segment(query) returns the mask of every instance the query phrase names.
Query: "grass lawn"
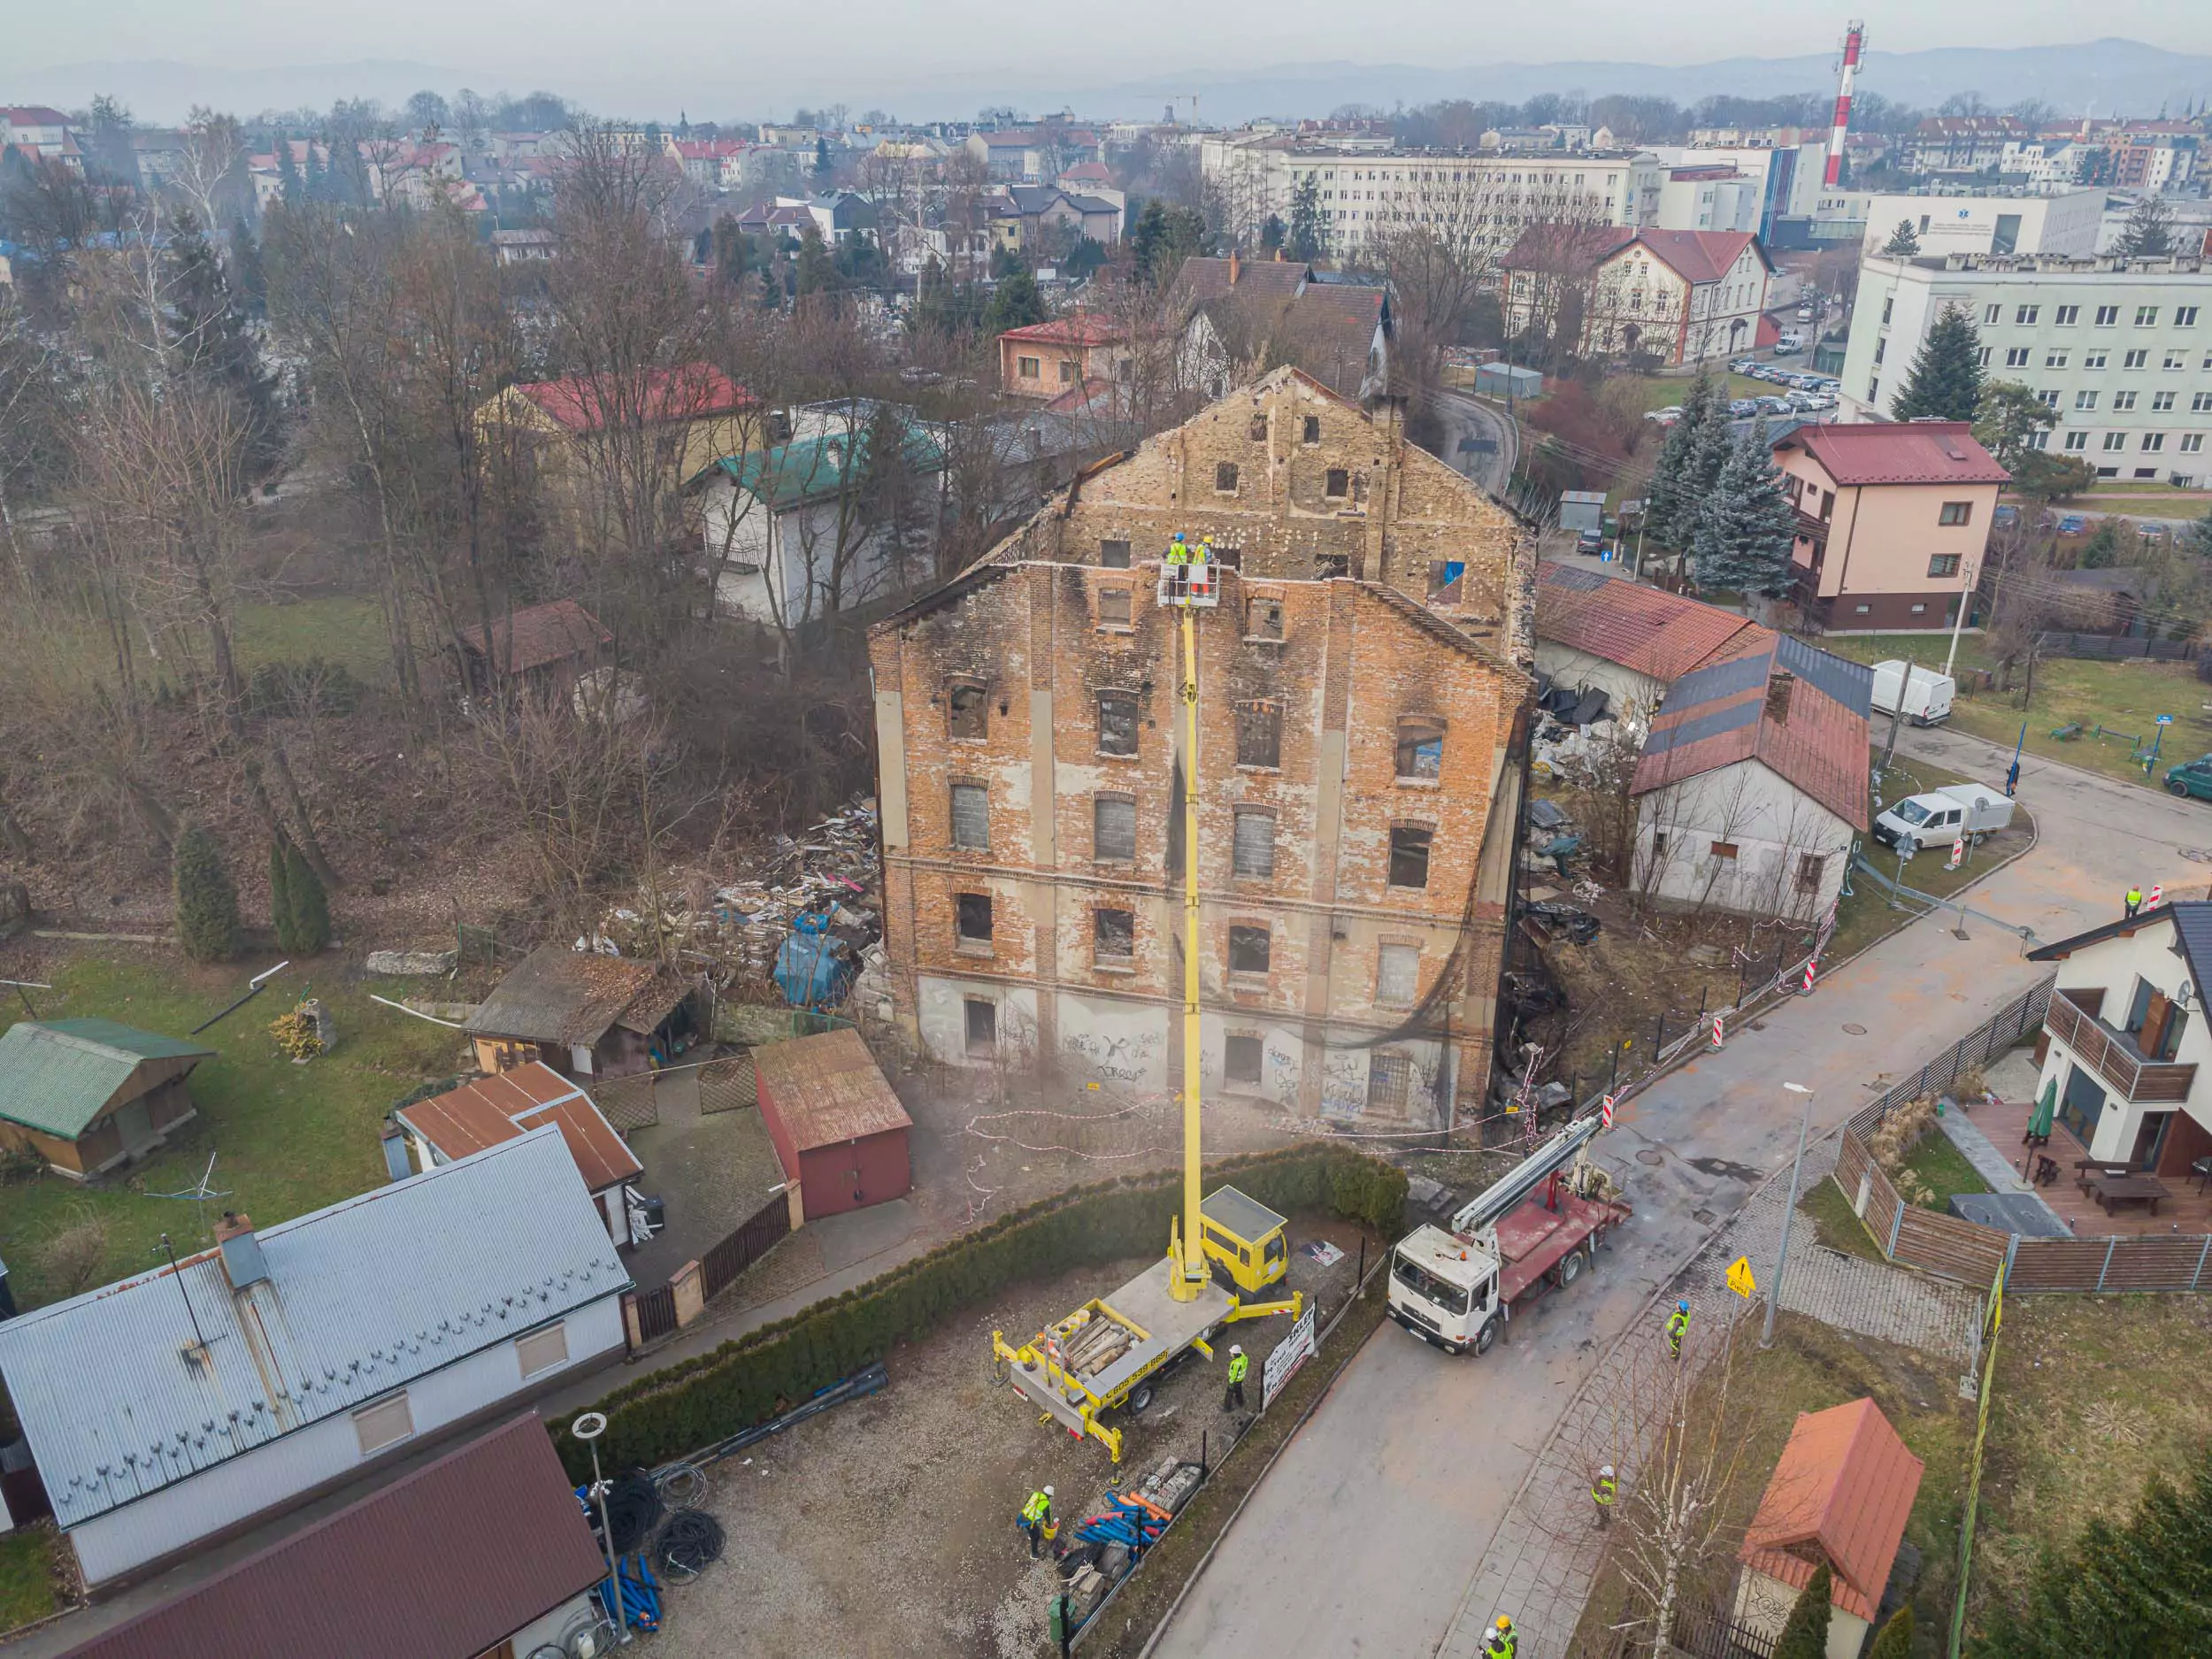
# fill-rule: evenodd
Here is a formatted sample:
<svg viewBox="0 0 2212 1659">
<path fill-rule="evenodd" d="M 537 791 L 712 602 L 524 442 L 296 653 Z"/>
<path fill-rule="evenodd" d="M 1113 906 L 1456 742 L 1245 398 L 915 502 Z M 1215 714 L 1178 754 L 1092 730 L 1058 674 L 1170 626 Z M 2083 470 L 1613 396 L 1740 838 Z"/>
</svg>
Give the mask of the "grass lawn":
<svg viewBox="0 0 2212 1659">
<path fill-rule="evenodd" d="M 1913 1201 L 1939 1212 L 1948 1213 L 1948 1199 L 1955 1194 L 1980 1194 L 1991 1190 L 1950 1138 L 1939 1127 L 1932 1127 L 1905 1159 L 1902 1172 L 1913 1178 L 1925 1192 L 1915 1195 Z"/>
<path fill-rule="evenodd" d="M 1638 388 L 1640 410 L 1647 411 L 1681 404 L 1694 382 L 1692 378 L 1608 374 L 1603 388 L 1609 397 L 1625 397 L 1628 393 L 1613 389 L 1629 386 Z M 1730 373 L 1724 378 L 1728 398 L 1732 399 L 1782 395 L 1792 389 L 1775 383 Z"/>
<path fill-rule="evenodd" d="M 211 1225 L 224 1208 L 248 1211 L 265 1226 L 361 1192 L 384 1179 L 379 1122 L 392 1103 L 421 1083 L 461 1069 L 460 1034 L 368 1002 L 371 987 L 397 999 L 403 991 L 357 978 L 337 957 L 296 965 L 200 1039 L 219 1054 L 199 1066 L 189 1084 L 199 1115 L 165 1150 L 119 1176 L 84 1185 L 53 1175 L 0 1188 L 0 1248 L 20 1304 L 32 1307 L 69 1293 L 50 1265 L 50 1245 L 58 1232 L 89 1221 L 105 1231 L 105 1248 L 89 1284 L 105 1283 L 152 1264 L 159 1234 L 166 1229 L 180 1253 L 210 1242 L 194 1202 L 149 1196 L 193 1188 L 213 1151 L 218 1156 L 212 1187 L 227 1195 L 205 1206 Z M 101 1015 L 180 1037 L 242 993 L 250 974 L 275 959 L 198 968 L 165 951 L 117 949 L 51 958 L 12 977 L 50 980 L 56 990 L 33 993 L 39 1018 Z M 331 1055 L 298 1067 L 280 1054 L 266 1025 L 311 988 L 335 1018 L 339 1039 Z"/>
<path fill-rule="evenodd" d="M 1698 1386 L 1714 1410 L 1724 1409 L 1743 1447 L 1736 1479 L 1726 1493 L 1706 1592 L 1691 1599 L 1704 1601 L 1728 1586 L 1735 1565 L 1734 1547 L 1755 1509 L 1797 1417 L 1870 1395 L 1909 1448 L 1926 1465 L 1904 1536 L 1921 1555 L 1920 1576 L 1911 1601 L 1916 1626 L 1915 1653 L 1940 1655 L 1955 1586 L 1957 1537 L 1974 1427 L 1970 1407 L 1958 1397 L 1955 1368 L 1886 1342 L 1854 1336 L 1786 1311 L 1778 1317 L 1774 1347 L 1762 1351 L 1755 1345 L 1756 1325 L 1738 1332 L 1736 1375 L 1724 1409 L 1713 1370 Z M 1624 1605 L 1624 1584 L 1609 1563 L 1601 1565 L 1571 1652 L 1596 1641 Z M 1615 1547 L 1634 1522 L 1633 1494 L 1624 1490 Z"/>
<path fill-rule="evenodd" d="M 1811 1221 L 1820 1243 L 1839 1251 L 1871 1262 L 1883 1262 L 1886 1259 L 1851 1207 L 1851 1202 L 1832 1176 L 1826 1176 L 1800 1199 L 1799 1212 Z"/>
<path fill-rule="evenodd" d="M 58 1610 L 51 1563 L 57 1538 L 50 1523 L 41 1523 L 0 1537 L 0 1633 L 47 1617 Z"/>
<path fill-rule="evenodd" d="M 266 662 L 299 662 L 316 656 L 345 668 L 365 683 L 380 684 L 390 680 L 390 655 L 381 606 L 373 597 L 332 594 L 300 599 L 289 603 L 256 603 L 241 607 L 236 622 L 236 645 L 243 672 Z"/>
<path fill-rule="evenodd" d="M 2119 1521 L 2130 1514 L 2151 1471 L 2178 1473 L 2203 1439 L 2212 1417 L 2212 1298 L 2044 1294 L 2007 1298 L 1991 1410 L 1969 1625 L 1992 1593 L 2012 1594 L 2029 1580 L 2041 1547 L 2066 1550 L 2093 1517 Z"/>
<path fill-rule="evenodd" d="M 2134 661 L 2106 662 L 2053 657 L 2037 664 L 2032 698 L 2023 710 L 2018 692 L 1959 695 L 1949 725 L 2009 748 L 2017 741 L 2025 720 L 2027 752 L 2156 788 L 2162 785 L 2129 759 L 2132 747 L 2127 736 L 2095 736 L 2095 728 L 2149 738 L 2159 713 L 2176 717 L 2162 747 L 2158 770 L 2212 750 L 2212 687 L 2198 680 L 2189 664 Z M 1908 657 L 1940 664 L 1948 635 L 1906 634 L 1823 638 L 1824 649 L 1868 663 Z M 1963 665 L 1984 668 L 1991 664 L 1978 638 L 1963 636 L 1958 661 Z M 2073 740 L 2055 740 L 2048 733 L 2069 723 L 2085 727 Z M 2001 782 L 2001 765 L 1997 775 L 1983 782 Z"/>
<path fill-rule="evenodd" d="M 1995 864 L 2027 845 L 2033 833 L 2033 814 L 2024 805 L 2016 805 L 2012 826 L 1976 847 L 1958 871 L 1947 871 L 1948 848 L 1923 850 L 1907 864 L 1902 879 L 1904 886 L 1939 898 L 1960 892 Z M 1837 929 L 1830 942 L 1828 959 L 1836 962 L 1881 939 L 1922 913 L 1920 907 L 1906 900 L 1903 908 L 1893 908 L 1887 890 L 1861 872 L 1854 872 L 1852 894 L 1839 902 Z M 1897 759 L 1885 775 L 1883 800 L 1892 802 L 1948 784 L 1969 781 L 1960 774 L 1915 760 Z M 1878 845 L 1870 844 L 1866 855 L 1886 877 L 1896 879 L 1895 856 Z"/>
</svg>

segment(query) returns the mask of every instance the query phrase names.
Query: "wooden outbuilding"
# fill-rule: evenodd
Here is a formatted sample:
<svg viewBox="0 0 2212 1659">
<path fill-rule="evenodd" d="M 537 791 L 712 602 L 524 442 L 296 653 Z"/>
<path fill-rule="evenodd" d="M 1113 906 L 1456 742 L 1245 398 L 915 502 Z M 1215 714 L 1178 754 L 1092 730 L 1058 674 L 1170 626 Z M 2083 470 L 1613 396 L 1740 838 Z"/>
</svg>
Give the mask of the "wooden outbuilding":
<svg viewBox="0 0 2212 1659">
<path fill-rule="evenodd" d="M 657 963 L 597 955 L 549 943 L 534 951 L 507 975 L 465 1024 L 481 1070 L 496 1073 L 539 1060 L 566 1077 L 606 1077 L 669 1064 L 696 1040 L 703 1027 L 701 982 Z"/>
<path fill-rule="evenodd" d="M 169 1038 L 98 1017 L 17 1023 L 0 1036 L 0 1144 L 35 1151 L 58 1174 L 81 1180 L 157 1149 L 170 1133 L 196 1114 L 186 1081 L 197 1064 L 216 1052 L 189 1041 Z"/>
<path fill-rule="evenodd" d="M 792 1191 L 792 1225 L 902 1197 L 911 1187 L 908 1137 L 912 1122 L 856 1031 L 843 1028 L 755 1049 L 758 1105 Z"/>
</svg>

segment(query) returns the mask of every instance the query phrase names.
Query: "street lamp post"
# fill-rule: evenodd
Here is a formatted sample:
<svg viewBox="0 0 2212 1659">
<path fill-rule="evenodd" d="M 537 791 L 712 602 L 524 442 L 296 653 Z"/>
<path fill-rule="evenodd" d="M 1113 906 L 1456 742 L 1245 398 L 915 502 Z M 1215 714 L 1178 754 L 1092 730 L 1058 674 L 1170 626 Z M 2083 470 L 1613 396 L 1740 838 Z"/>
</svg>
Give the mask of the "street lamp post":
<svg viewBox="0 0 2212 1659">
<path fill-rule="evenodd" d="M 1790 1184 L 1788 1202 L 1785 1210 L 1774 1279 L 1769 1292 L 1761 1341 L 1763 1350 L 1771 1347 L 1778 1304 L 1786 1270 L 1792 1219 L 1798 1197 L 1802 1163 L 1809 1131 L 1811 1089 L 1793 1082 L 1785 1082 L 1784 1088 L 1804 1097 L 1800 1138 Z"/>
<path fill-rule="evenodd" d="M 607 1584 L 618 1645 L 628 1646 L 632 1639 L 623 1604 L 620 1584 L 612 1548 L 606 1499 L 609 1486 L 602 1473 L 595 1442 L 607 1428 L 607 1418 L 596 1411 L 586 1413 L 575 1419 L 570 1430 L 573 1437 L 584 1441 L 591 1449 L 594 1479 L 589 1492 L 598 1509 L 603 1548 L 608 1569 Z"/>
</svg>

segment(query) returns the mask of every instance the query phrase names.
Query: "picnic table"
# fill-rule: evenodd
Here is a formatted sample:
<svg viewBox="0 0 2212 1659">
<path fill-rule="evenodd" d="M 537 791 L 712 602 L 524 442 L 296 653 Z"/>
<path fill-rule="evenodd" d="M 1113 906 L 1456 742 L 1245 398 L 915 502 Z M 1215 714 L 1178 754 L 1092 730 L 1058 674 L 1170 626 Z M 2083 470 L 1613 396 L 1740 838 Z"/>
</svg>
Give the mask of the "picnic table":
<svg viewBox="0 0 2212 1659">
<path fill-rule="evenodd" d="M 2133 1164 L 2124 1160 L 2102 1160 L 2089 1158 L 2074 1161 L 2077 1184 L 2085 1193 L 2092 1192 L 2093 1184 L 2099 1178 L 2123 1178 L 2135 1173 Z"/>
<path fill-rule="evenodd" d="M 2089 1189 L 2092 1195 L 2109 1215 L 2116 1213 L 2117 1206 L 2125 1203 L 2144 1203 L 2155 1217 L 2160 1201 L 2169 1195 L 2168 1188 L 2154 1176 L 2131 1173 L 2124 1175 L 2100 1175 L 2095 1177 Z"/>
</svg>

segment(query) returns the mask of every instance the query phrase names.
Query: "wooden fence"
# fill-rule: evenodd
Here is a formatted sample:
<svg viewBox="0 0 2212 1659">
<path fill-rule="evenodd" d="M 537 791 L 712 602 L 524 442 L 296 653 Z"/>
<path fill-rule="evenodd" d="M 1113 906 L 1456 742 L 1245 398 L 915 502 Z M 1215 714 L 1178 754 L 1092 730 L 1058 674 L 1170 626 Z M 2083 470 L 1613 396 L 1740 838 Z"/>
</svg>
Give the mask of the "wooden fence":
<svg viewBox="0 0 2212 1659">
<path fill-rule="evenodd" d="M 2017 1292 L 2062 1291 L 2086 1293 L 2136 1291 L 2185 1292 L 2212 1288 L 2212 1236 L 2140 1235 L 2104 1239 L 2019 1239 L 2015 1246 L 2008 1288 Z"/>
<path fill-rule="evenodd" d="M 679 1326 L 673 1286 L 664 1284 L 656 1289 L 636 1292 L 625 1296 L 625 1301 L 630 1305 L 640 1347 L 675 1332 Z"/>
<path fill-rule="evenodd" d="M 789 1202 L 780 1192 L 745 1223 L 700 1257 L 703 1295 L 709 1300 L 731 1283 L 790 1232 Z"/>
</svg>

